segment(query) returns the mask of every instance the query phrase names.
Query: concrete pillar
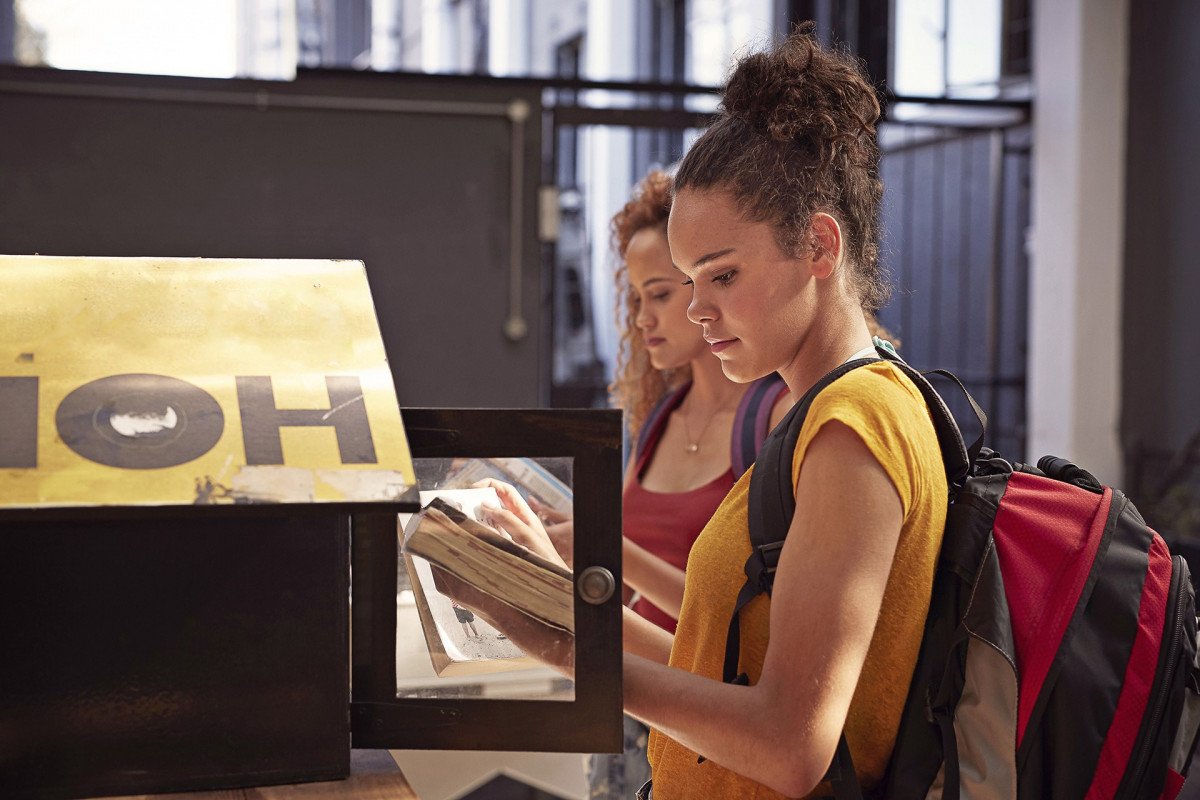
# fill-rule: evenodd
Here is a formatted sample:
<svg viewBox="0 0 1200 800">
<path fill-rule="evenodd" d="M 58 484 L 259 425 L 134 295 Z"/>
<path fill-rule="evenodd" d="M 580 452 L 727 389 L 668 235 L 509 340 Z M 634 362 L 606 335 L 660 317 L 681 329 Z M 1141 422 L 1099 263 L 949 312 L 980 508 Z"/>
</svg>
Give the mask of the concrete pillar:
<svg viewBox="0 0 1200 800">
<path fill-rule="evenodd" d="M 1034 21 L 1034 173 L 1030 279 L 1029 429 L 1027 454 L 1031 460 L 1050 452 L 1070 459 L 1096 474 L 1102 482 L 1121 484 L 1122 456 L 1118 433 L 1122 352 L 1121 330 L 1125 203 L 1125 150 L 1127 117 L 1129 0 L 1037 0 Z"/>
</svg>

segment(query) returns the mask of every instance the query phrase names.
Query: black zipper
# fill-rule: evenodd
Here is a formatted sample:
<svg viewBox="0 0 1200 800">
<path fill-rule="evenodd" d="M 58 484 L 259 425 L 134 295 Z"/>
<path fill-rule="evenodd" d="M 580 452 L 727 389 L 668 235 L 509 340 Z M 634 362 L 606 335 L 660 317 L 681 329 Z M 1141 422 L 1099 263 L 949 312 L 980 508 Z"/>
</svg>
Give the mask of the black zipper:
<svg viewBox="0 0 1200 800">
<path fill-rule="evenodd" d="M 1155 705 L 1152 711 L 1151 723 L 1147 730 L 1147 735 L 1140 748 L 1131 787 L 1140 787 L 1146 770 L 1159 726 L 1173 685 L 1173 681 L 1183 636 L 1183 613 L 1186 600 L 1186 593 L 1181 583 L 1182 578 L 1181 557 L 1176 555 L 1172 560 L 1173 570 L 1171 587 L 1177 590 L 1175 620 L 1164 678 L 1158 696 L 1154 698 Z"/>
</svg>

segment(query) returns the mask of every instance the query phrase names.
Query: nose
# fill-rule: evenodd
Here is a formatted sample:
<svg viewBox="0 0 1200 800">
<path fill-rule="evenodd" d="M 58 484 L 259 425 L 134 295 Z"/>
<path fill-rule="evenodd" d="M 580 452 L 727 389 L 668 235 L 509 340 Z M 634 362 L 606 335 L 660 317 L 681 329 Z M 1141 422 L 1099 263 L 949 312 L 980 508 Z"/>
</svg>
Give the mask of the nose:
<svg viewBox="0 0 1200 800">
<path fill-rule="evenodd" d="M 653 326 L 653 315 L 647 310 L 647 304 L 643 302 L 638 306 L 633 320 L 635 327 L 641 330 L 645 330 Z"/>
<path fill-rule="evenodd" d="M 692 323 L 699 324 L 716 319 L 716 312 L 715 308 L 706 296 L 705 297 L 694 283 L 691 289 L 693 289 L 692 298 L 687 309 L 687 316 Z"/>
</svg>

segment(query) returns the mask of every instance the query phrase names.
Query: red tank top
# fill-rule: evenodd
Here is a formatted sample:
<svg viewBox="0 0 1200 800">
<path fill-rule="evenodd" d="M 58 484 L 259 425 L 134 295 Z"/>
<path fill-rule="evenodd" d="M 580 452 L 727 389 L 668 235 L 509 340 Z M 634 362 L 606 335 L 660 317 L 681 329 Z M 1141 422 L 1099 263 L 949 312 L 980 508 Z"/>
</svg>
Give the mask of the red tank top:
<svg viewBox="0 0 1200 800">
<path fill-rule="evenodd" d="M 732 468 L 702 486 L 680 493 L 655 492 L 641 487 L 641 477 L 656 451 L 664 424 L 651 434 L 635 467 L 635 475 L 623 492 L 623 533 L 637 544 L 680 569 L 685 569 L 691 546 L 735 482 Z M 634 612 L 674 634 L 677 621 L 642 597 L 633 606 Z M 675 405 L 681 402 L 686 393 L 680 393 Z"/>
</svg>

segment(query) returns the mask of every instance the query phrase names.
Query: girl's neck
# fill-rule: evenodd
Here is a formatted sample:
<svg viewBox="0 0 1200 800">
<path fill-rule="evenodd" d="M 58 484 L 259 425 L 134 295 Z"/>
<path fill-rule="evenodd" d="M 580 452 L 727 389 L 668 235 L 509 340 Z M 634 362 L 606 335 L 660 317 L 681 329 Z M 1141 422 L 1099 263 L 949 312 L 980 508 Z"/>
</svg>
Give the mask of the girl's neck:
<svg viewBox="0 0 1200 800">
<path fill-rule="evenodd" d="M 821 318 L 814 321 L 799 346 L 792 362 L 779 370 L 793 396 L 799 397 L 826 374 L 859 351 L 871 345 L 872 341 L 864 316 L 860 308 L 855 304 L 848 307 L 827 308 Z"/>
<path fill-rule="evenodd" d="M 692 385 L 685 400 L 690 408 L 696 412 L 714 412 L 720 409 L 733 408 L 745 392 L 748 385 L 733 382 L 725 376 L 719 360 L 714 356 L 706 353 L 691 362 L 692 372 Z"/>
</svg>

